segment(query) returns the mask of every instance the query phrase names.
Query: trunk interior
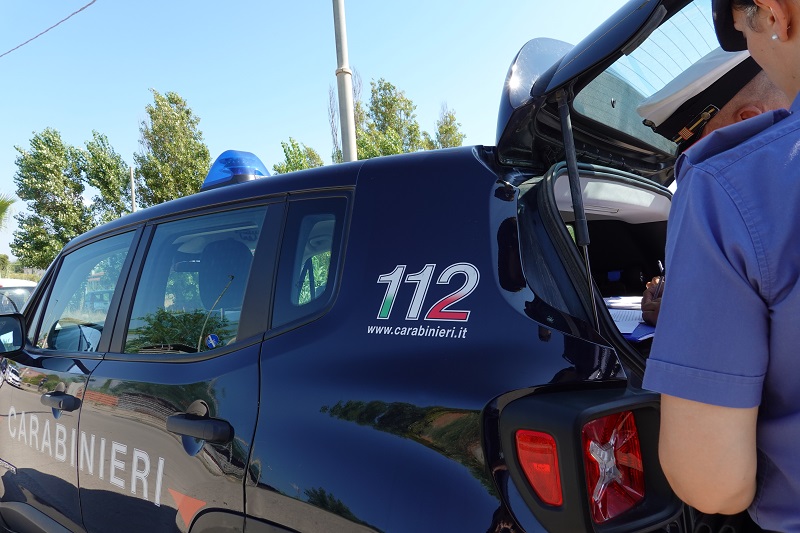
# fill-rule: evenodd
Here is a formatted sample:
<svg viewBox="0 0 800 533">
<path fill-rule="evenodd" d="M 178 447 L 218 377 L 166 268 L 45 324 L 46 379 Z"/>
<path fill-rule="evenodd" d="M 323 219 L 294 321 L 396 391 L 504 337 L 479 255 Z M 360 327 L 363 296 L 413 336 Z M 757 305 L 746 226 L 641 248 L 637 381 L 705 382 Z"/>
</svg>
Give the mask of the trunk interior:
<svg viewBox="0 0 800 533">
<path fill-rule="evenodd" d="M 613 343 L 640 377 L 652 340 L 652 335 L 636 340 L 629 331 L 615 328 L 622 325 L 607 307 L 616 306 L 620 300 L 638 306 L 648 281 L 661 274 L 660 265 L 664 265 L 667 222 L 673 194 L 666 188 L 642 177 L 606 168 L 580 165 L 580 184 L 590 241 L 588 248 L 588 262 L 593 282 L 594 300 L 597 304 L 599 331 Z M 582 250 L 575 243 L 575 217 L 566 166 L 556 165 L 545 179 L 549 194 L 544 195 L 545 201 L 550 204 L 549 209 L 558 213 L 551 222 L 566 228 L 562 235 L 569 235 L 572 242 L 562 248 L 565 261 L 581 293 L 586 295 L 585 304 L 589 307 L 586 261 Z"/>
</svg>

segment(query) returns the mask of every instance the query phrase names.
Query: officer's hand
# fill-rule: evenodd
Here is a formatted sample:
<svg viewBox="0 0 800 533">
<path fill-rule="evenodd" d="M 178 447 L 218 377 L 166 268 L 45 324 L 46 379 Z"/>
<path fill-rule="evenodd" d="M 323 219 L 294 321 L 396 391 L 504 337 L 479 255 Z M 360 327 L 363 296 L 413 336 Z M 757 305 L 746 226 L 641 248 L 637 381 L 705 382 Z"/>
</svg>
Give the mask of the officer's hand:
<svg viewBox="0 0 800 533">
<path fill-rule="evenodd" d="M 659 277 L 654 277 L 651 281 L 647 282 L 646 289 L 643 294 L 641 305 L 643 320 L 649 324 L 655 326 L 657 322 L 661 301 L 661 296 L 663 292 L 663 284 L 659 288 Z"/>
</svg>

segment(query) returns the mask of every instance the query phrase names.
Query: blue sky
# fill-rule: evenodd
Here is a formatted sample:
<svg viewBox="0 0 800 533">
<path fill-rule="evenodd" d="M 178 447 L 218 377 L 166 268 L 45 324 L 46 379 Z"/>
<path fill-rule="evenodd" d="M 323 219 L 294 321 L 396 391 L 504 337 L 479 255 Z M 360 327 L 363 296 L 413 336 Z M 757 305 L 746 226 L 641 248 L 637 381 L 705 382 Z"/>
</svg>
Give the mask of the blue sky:
<svg viewBox="0 0 800 533">
<path fill-rule="evenodd" d="M 153 101 L 149 88 L 181 95 L 201 120 L 200 127 L 213 159 L 228 148 L 255 152 L 269 168 L 283 159 L 280 143 L 292 138 L 315 149 L 329 165 L 332 144 L 328 119 L 328 89 L 337 85 L 332 1 L 229 0 L 223 3 L 204 0 L 97 0 L 92 5 L 44 35 L 0 59 L 0 193 L 15 194 L 16 146 L 28 148 L 31 136 L 49 126 L 59 131 L 66 143 L 82 147 L 94 129 L 106 135 L 114 148 L 130 165 L 139 147 L 139 124 L 146 119 L 145 106 Z M 402 90 L 417 106 L 417 117 L 423 130 L 433 131 L 443 102 L 454 111 L 469 144 L 494 144 L 499 97 L 508 67 L 520 47 L 532 37 L 552 37 L 575 44 L 626 2 L 622 0 L 574 0 L 555 2 L 536 0 L 468 0 L 387 2 L 379 0 L 345 0 L 350 66 L 359 72 L 368 96 L 370 80 L 384 78 Z M 0 4 L 0 54 L 10 50 L 87 4 L 90 0 L 6 0 Z M 17 223 L 12 219 L 0 233 L 0 253 L 11 254 L 9 246 Z M 12 209 L 16 214 L 28 208 L 19 200 Z"/>
</svg>

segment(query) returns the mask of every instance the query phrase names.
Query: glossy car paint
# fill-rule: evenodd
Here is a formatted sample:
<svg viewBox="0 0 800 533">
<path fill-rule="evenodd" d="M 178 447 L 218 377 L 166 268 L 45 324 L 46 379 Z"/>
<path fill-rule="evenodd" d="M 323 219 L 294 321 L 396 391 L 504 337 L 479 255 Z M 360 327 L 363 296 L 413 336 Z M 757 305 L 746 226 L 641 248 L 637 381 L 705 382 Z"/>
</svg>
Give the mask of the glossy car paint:
<svg viewBox="0 0 800 533">
<path fill-rule="evenodd" d="M 333 531 L 356 523 L 371 531 L 441 531 L 490 530 L 509 518 L 487 469 L 481 443 L 481 411 L 492 398 L 510 390 L 557 381 L 561 383 L 622 379 L 622 371 L 613 352 L 599 345 L 566 335 L 530 318 L 530 305 L 536 298 L 528 289 L 504 290 L 498 244 L 503 220 L 516 217 L 516 202 L 489 168 L 491 152 L 470 148 L 365 162 L 359 172 L 343 277 L 335 306 L 318 320 L 267 339 L 262 350 L 261 414 L 255 439 L 246 499 L 248 515 L 297 531 Z M 471 312 L 466 322 L 440 322 L 406 319 L 415 284 L 403 283 L 388 320 L 377 319 L 386 290 L 377 278 L 403 264 L 411 274 L 433 264 L 434 276 L 453 263 L 470 263 L 481 275 L 477 288 L 454 307 Z M 455 328 L 464 338 L 379 335 L 367 333 L 369 327 L 412 328 L 421 326 Z M 461 286 L 463 275 L 443 284 L 430 284 L 423 310 Z M 549 315 L 553 322 L 563 319 L 554 312 Z"/>
<path fill-rule="evenodd" d="M 75 409 L 57 409 L 47 397 L 58 400 L 54 395 L 67 395 L 78 400 L 82 397 L 88 377 L 100 358 L 82 357 L 50 357 L 28 351 L 13 359 L 19 368 L 22 384 L 18 387 L 11 387 L 7 382 L 0 390 L 0 410 L 5 421 L 0 428 L 0 457 L 4 471 L 1 478 L 2 519 L 12 528 L 25 531 L 30 527 L 28 520 L 37 511 L 45 524 L 54 521 L 76 531 L 82 527 L 76 465 L 76 452 L 79 440 L 78 425 L 80 409 L 79 402 Z M 44 377 L 46 386 L 39 387 Z"/>
<path fill-rule="evenodd" d="M 80 492 L 84 524 L 88 531 L 106 531 L 109 523 L 116 523 L 114 531 L 139 532 L 153 528 L 187 531 L 199 510 L 221 513 L 234 513 L 240 517 L 238 524 L 242 529 L 244 507 L 242 485 L 258 407 L 253 397 L 258 388 L 258 364 L 259 346 L 256 342 L 206 360 L 183 364 L 166 362 L 103 361 L 94 372 L 86 390 L 81 418 L 81 436 L 95 444 L 93 455 L 82 451 L 79 464 Z M 214 443 L 166 431 L 167 418 L 193 411 L 192 404 L 205 406 L 209 417 L 229 423 L 235 430 L 234 438 L 228 442 Z M 111 453 L 118 468 L 111 472 Z"/>
</svg>

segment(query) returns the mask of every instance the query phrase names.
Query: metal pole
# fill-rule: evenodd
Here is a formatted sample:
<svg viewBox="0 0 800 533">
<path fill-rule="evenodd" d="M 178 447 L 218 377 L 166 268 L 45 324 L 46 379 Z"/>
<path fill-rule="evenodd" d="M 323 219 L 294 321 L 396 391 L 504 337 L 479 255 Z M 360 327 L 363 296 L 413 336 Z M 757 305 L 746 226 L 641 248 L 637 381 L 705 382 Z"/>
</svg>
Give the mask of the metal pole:
<svg viewBox="0 0 800 533">
<path fill-rule="evenodd" d="M 349 66 L 346 31 L 344 0 L 333 0 L 333 7 L 337 60 L 338 67 L 336 71 L 342 139 L 342 153 L 344 161 L 354 161 L 358 159 L 356 146 L 355 125 L 352 82 L 352 72 Z"/>
<path fill-rule="evenodd" d="M 130 168 L 130 188 L 131 194 L 132 212 L 136 212 L 137 210 L 135 191 L 134 170 L 132 166 Z"/>
</svg>

